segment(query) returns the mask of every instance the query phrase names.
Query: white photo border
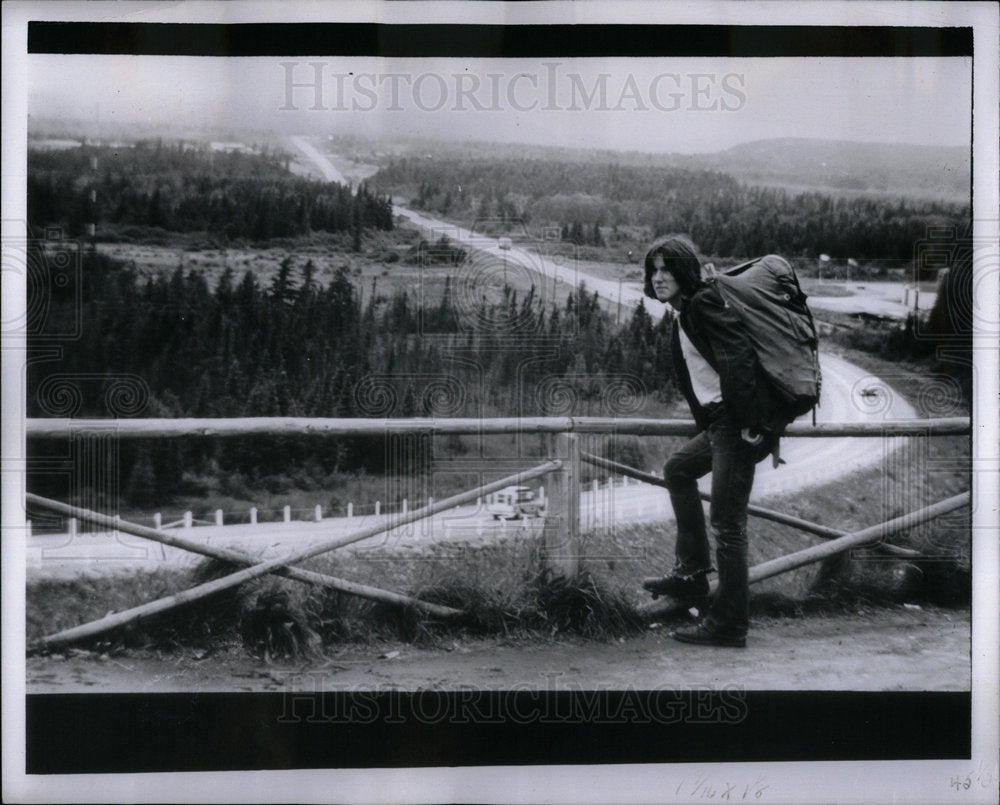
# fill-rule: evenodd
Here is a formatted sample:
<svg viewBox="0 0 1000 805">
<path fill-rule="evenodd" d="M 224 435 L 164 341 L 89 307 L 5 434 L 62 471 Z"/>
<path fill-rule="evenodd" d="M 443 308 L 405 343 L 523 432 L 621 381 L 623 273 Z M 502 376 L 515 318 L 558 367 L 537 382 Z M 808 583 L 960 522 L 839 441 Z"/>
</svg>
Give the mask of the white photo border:
<svg viewBox="0 0 1000 805">
<path fill-rule="evenodd" d="M 673 795 L 677 781 L 702 775 L 712 781 L 767 779 L 767 792 L 755 802 L 995 802 L 996 787 L 955 791 L 948 781 L 987 769 L 997 781 L 998 733 L 998 630 L 1000 559 L 997 496 L 998 394 L 996 333 L 977 333 L 974 345 L 979 372 L 973 416 L 975 492 L 982 497 L 973 522 L 974 554 L 972 760 L 834 763 L 691 764 L 354 770 L 258 771 L 188 774 L 25 776 L 24 563 L 13 535 L 23 533 L 23 471 L 16 457 L 24 455 L 24 402 L 16 392 L 21 383 L 3 383 L 3 799 L 10 802 L 244 801 L 357 802 L 669 802 L 689 801 Z M 23 237 L 27 106 L 25 63 L 28 19 L 152 22 L 215 22 L 322 21 L 419 23 L 430 19 L 471 24 L 525 24 L 578 23 L 681 24 L 969 26 L 974 29 L 974 235 L 996 267 L 998 243 L 998 75 L 997 7 L 991 3 L 862 2 L 760 3 L 429 3 L 219 3 L 13 2 L 3 5 L 3 242 Z M 13 321 L 24 307 L 25 289 L 20 277 L 3 275 L 3 321 Z M 4 340 L 3 378 L 20 377 L 23 342 Z M 996 276 L 976 285 L 981 308 L 1000 310 Z"/>
</svg>

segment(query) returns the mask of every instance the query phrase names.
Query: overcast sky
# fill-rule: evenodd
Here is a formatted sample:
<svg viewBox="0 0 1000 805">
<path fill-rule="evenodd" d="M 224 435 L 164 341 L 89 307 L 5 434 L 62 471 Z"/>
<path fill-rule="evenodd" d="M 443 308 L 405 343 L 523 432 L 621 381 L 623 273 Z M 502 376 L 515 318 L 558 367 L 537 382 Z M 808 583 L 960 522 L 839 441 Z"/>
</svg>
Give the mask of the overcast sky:
<svg viewBox="0 0 1000 805">
<path fill-rule="evenodd" d="M 970 142 L 970 58 L 551 59 L 201 58 L 190 57 L 33 55 L 29 57 L 29 113 L 124 121 L 174 122 L 290 131 L 425 136 L 659 152 L 703 152 L 770 137 L 799 137 L 963 146 Z"/>
</svg>

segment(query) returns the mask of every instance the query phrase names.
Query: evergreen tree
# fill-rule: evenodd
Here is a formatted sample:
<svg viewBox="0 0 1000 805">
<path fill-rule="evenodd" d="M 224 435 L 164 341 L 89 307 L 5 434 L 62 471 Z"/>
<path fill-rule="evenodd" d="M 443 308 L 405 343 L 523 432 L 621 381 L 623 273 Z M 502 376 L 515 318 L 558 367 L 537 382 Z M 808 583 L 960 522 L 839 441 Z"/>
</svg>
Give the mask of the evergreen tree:
<svg viewBox="0 0 1000 805">
<path fill-rule="evenodd" d="M 305 303 L 311 302 L 314 298 L 316 293 L 315 269 L 315 265 L 312 259 L 308 259 L 305 264 L 302 270 L 302 279 L 298 294 L 298 301 Z"/>
<path fill-rule="evenodd" d="M 286 256 L 279 265 L 279 270 L 272 281 L 270 289 L 270 295 L 271 299 L 277 302 L 282 303 L 288 300 L 291 295 L 291 281 L 292 259 L 290 256 Z"/>
<path fill-rule="evenodd" d="M 594 246 L 601 247 L 605 246 L 605 242 L 601 233 L 599 224 L 596 220 L 593 225 L 591 242 Z"/>
</svg>

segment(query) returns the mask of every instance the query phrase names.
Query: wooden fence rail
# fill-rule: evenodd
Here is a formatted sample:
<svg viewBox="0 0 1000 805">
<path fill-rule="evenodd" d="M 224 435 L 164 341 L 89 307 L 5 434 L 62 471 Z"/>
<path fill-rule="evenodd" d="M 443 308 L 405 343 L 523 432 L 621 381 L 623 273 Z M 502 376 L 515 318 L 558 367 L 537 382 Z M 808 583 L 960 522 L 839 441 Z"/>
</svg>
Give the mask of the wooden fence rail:
<svg viewBox="0 0 1000 805">
<path fill-rule="evenodd" d="M 190 418 L 170 419 L 101 419 L 35 418 L 26 420 L 26 435 L 33 438 L 58 438 L 85 431 L 109 432 L 119 438 L 165 438 L 194 436 L 217 437 L 256 434 L 279 435 L 352 436 L 383 436 L 414 433 L 490 435 L 503 434 L 561 433 L 672 436 L 694 435 L 697 426 L 690 420 L 643 419 L 595 417 L 455 418 L 397 419 L 261 417 L 257 418 L 205 419 Z M 894 420 L 857 423 L 792 423 L 786 430 L 786 436 L 807 438 L 900 436 L 911 435 L 966 435 L 970 433 L 970 419 L 962 417 L 930 419 Z"/>
</svg>

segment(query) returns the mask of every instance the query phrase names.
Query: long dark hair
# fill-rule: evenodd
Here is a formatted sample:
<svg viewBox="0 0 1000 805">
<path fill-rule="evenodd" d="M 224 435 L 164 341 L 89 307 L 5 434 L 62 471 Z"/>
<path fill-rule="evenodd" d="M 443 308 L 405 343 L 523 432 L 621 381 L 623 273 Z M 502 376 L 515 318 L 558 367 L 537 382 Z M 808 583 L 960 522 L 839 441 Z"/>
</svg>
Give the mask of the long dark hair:
<svg viewBox="0 0 1000 805">
<path fill-rule="evenodd" d="M 658 254 L 662 256 L 664 265 L 677 282 L 682 296 L 691 296 L 704 284 L 701 273 L 702 261 L 697 249 L 689 238 L 684 235 L 673 234 L 662 237 L 653 242 L 647 252 L 644 262 L 644 293 L 647 297 L 657 299 L 651 282 L 656 270 L 654 257 Z"/>
</svg>

